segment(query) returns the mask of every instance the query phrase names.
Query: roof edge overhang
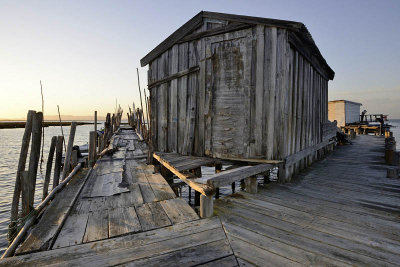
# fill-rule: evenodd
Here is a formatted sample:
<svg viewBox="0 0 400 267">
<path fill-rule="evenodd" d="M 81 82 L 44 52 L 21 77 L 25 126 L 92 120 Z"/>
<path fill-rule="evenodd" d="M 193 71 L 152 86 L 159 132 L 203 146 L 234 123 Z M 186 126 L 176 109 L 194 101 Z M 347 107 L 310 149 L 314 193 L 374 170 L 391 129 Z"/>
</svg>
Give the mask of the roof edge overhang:
<svg viewBox="0 0 400 267">
<path fill-rule="evenodd" d="M 312 37 L 305 25 L 299 22 L 275 19 L 238 15 L 205 11 L 201 11 L 191 19 L 179 28 L 163 41 L 140 60 L 141 66 L 144 67 L 164 52 L 184 38 L 188 34 L 200 26 L 203 22 L 203 18 L 209 18 L 225 20 L 237 23 L 249 24 L 250 26 L 262 24 L 263 25 L 284 28 L 294 32 L 300 42 L 308 46 L 310 49 L 313 57 L 317 58 L 326 73 L 327 79 L 333 80 L 335 74 L 321 54 Z"/>
<path fill-rule="evenodd" d="M 333 100 L 328 102 L 329 103 L 336 103 L 341 102 L 355 104 L 362 106 L 362 103 L 354 102 L 355 101 L 343 100 Z"/>
</svg>

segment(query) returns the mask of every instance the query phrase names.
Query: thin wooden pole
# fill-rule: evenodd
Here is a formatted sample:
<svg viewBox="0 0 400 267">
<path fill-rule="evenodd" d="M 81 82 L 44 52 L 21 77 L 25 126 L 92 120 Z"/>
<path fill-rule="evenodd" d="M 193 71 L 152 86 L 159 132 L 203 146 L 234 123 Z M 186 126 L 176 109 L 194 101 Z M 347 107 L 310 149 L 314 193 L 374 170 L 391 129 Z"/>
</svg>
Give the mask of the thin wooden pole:
<svg viewBox="0 0 400 267">
<path fill-rule="evenodd" d="M 56 154 L 54 170 L 53 183 L 53 190 L 59 183 L 61 169 L 62 159 L 63 146 L 64 138 L 63 136 L 58 136 L 57 139 L 56 150 Z"/>
<path fill-rule="evenodd" d="M 14 192 L 12 202 L 11 209 L 11 213 L 10 220 L 11 222 L 9 226 L 9 237 L 15 236 L 16 228 L 16 221 L 18 217 L 19 205 L 19 201 L 21 193 L 21 172 L 25 170 L 26 163 L 29 147 L 32 129 L 32 122 L 33 114 L 37 112 L 29 110 L 27 115 L 27 119 L 26 121 L 24 134 L 22 139 L 22 143 L 20 153 L 20 155 L 16 177 Z"/>
<path fill-rule="evenodd" d="M 42 123 L 42 144 L 41 153 L 40 168 L 40 172 L 42 169 L 42 163 L 44 162 L 43 158 L 44 146 L 44 123 Z M 44 104 L 43 89 L 41 79 L 40 81 L 41 93 L 42 103 L 42 107 L 43 121 L 44 119 Z"/>
<path fill-rule="evenodd" d="M 40 112 L 38 112 L 33 115 L 32 126 L 32 143 L 31 145 L 30 156 L 28 174 L 28 179 L 30 184 L 29 201 L 30 209 L 33 209 L 34 197 L 36 182 L 38 166 L 40 156 L 41 144 L 42 132 L 43 114 Z"/>
<path fill-rule="evenodd" d="M 68 146 L 67 148 L 65 157 L 63 170 L 62 177 L 63 181 L 67 176 L 67 174 L 70 168 L 70 164 L 72 151 L 73 147 L 74 140 L 76 128 L 76 122 L 72 122 L 71 125 L 70 133 L 69 137 Z"/>
<path fill-rule="evenodd" d="M 48 188 L 50 180 L 51 173 L 53 161 L 54 154 L 57 141 L 57 136 L 53 136 L 51 140 L 51 143 L 48 157 L 47 161 L 45 178 L 43 188 L 43 194 L 42 199 L 43 201 L 46 197 L 48 193 Z"/>
<path fill-rule="evenodd" d="M 96 133 L 95 143 L 95 147 L 99 146 L 98 145 L 97 138 L 97 111 L 95 111 L 94 114 L 94 130 Z"/>
<path fill-rule="evenodd" d="M 92 130 L 89 134 L 89 151 L 88 149 L 89 155 L 89 166 L 92 167 L 93 167 L 96 159 L 96 150 L 95 143 L 97 132 L 93 131 Z"/>
<path fill-rule="evenodd" d="M 145 103 L 146 111 L 147 125 L 147 129 L 146 131 L 148 136 L 149 128 L 149 121 L 148 106 L 148 99 L 146 93 L 146 87 L 144 90 Z M 147 140 L 147 137 L 146 138 Z"/>
<path fill-rule="evenodd" d="M 59 105 L 57 105 L 58 111 L 58 113 L 60 124 L 62 135 L 63 137 L 64 149 L 66 152 L 66 148 L 65 137 L 63 131 L 62 123 L 61 118 L 59 107 Z"/>
<path fill-rule="evenodd" d="M 141 94 L 140 81 L 138 68 L 137 69 L 138 86 L 140 95 L 141 107 L 142 111 L 143 110 L 142 95 Z"/>
</svg>

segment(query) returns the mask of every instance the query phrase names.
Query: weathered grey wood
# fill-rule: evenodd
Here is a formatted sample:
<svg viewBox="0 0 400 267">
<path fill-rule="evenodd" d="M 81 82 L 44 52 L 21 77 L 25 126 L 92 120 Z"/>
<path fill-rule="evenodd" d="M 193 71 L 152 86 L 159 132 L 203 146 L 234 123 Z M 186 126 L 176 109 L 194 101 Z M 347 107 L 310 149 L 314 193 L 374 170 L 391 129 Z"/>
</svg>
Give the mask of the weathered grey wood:
<svg viewBox="0 0 400 267">
<path fill-rule="evenodd" d="M 289 165 L 296 163 L 312 153 L 326 146 L 330 143 L 330 140 L 326 140 L 322 142 L 313 146 L 311 146 L 296 153 L 287 157 L 286 156 L 285 162 L 288 166 Z"/>
<path fill-rule="evenodd" d="M 122 207 L 120 208 L 116 208 L 112 210 L 109 210 L 109 237 L 112 237 L 121 235 L 134 232 L 141 230 L 141 226 L 134 207 Z"/>
<path fill-rule="evenodd" d="M 267 54 L 270 61 L 269 68 L 267 89 L 269 93 L 268 109 L 267 122 L 268 120 L 267 127 L 267 132 L 268 130 L 267 139 L 267 159 L 274 159 L 274 139 L 275 117 L 275 98 L 276 76 L 276 64 L 277 56 L 276 52 L 277 48 L 277 28 L 271 28 L 265 31 L 270 41 L 270 49 L 266 50 L 271 52 Z"/>
<path fill-rule="evenodd" d="M 147 203 L 136 207 L 136 210 L 138 218 L 139 219 L 142 231 L 146 231 L 163 227 L 170 225 L 171 225 L 171 222 L 164 210 L 161 206 L 159 202 L 154 202 L 152 203 Z"/>
<path fill-rule="evenodd" d="M 49 151 L 48 158 L 46 166 L 46 171 L 45 178 L 43 186 L 43 190 L 42 201 L 47 196 L 51 173 L 53 161 L 54 154 L 57 140 L 57 136 L 53 136 L 51 140 L 50 148 Z"/>
<path fill-rule="evenodd" d="M 257 192 L 257 186 L 258 188 L 257 178 L 256 176 L 253 176 L 245 178 L 245 182 L 246 192 L 254 194 L 258 193 Z"/>
<path fill-rule="evenodd" d="M 28 171 L 22 171 L 21 173 L 20 171 L 21 191 L 21 208 L 22 216 L 27 216 L 30 212 L 33 206 L 33 203 L 31 203 L 29 198 L 32 191 L 32 185 L 29 180 Z"/>
<path fill-rule="evenodd" d="M 208 218 L 213 216 L 214 209 L 213 206 L 213 196 L 208 196 L 200 195 L 200 217 L 203 218 Z"/>
<path fill-rule="evenodd" d="M 296 247 L 302 247 L 304 250 L 313 252 L 319 254 L 328 256 L 337 260 L 347 262 L 347 264 L 374 262 L 376 264 L 390 262 L 395 262 L 397 255 L 379 251 L 355 242 L 350 242 L 346 239 L 340 239 L 333 235 L 328 236 L 322 232 L 315 231 L 303 228 L 299 225 L 284 221 L 274 219 L 269 217 L 265 217 L 266 212 L 262 214 L 265 216 L 259 216 L 250 212 L 251 208 L 248 206 L 235 210 L 234 214 L 239 215 L 242 211 L 241 220 L 240 226 L 257 232 L 262 235 L 274 235 L 274 239 L 278 238 L 280 242 L 288 243 Z M 252 214 L 255 222 L 250 224 L 248 218 L 249 214 Z M 276 244 L 273 249 L 278 249 L 280 245 Z M 297 235 L 301 229 L 304 229 L 301 235 Z M 290 234 L 281 235 L 289 231 Z M 261 223 L 260 218 L 264 218 Z M 261 240 L 266 240 L 266 238 L 262 238 Z M 247 227 L 252 224 L 251 228 Z"/>
<path fill-rule="evenodd" d="M 28 175 L 29 183 L 31 183 L 29 193 L 29 206 L 30 204 L 32 209 L 33 207 L 35 190 L 36 186 L 36 182 L 38 166 L 40 155 L 42 133 L 43 113 L 39 112 L 33 115 L 32 122 L 32 143 L 30 151 L 29 167 L 28 171 Z"/>
<path fill-rule="evenodd" d="M 261 155 L 262 148 L 263 124 L 263 116 L 262 111 L 263 113 L 264 79 L 264 53 L 265 49 L 264 40 L 264 29 L 265 29 L 263 25 L 257 25 L 256 28 L 256 34 L 257 38 L 256 51 L 257 58 L 256 63 L 256 77 L 255 100 L 255 131 L 254 135 L 255 139 L 255 156 Z"/>
<path fill-rule="evenodd" d="M 230 256 L 220 258 L 216 260 L 211 261 L 207 263 L 199 265 L 197 266 L 206 267 L 217 266 L 232 267 L 239 266 L 235 256 L 234 255 L 230 255 Z"/>
<path fill-rule="evenodd" d="M 197 113 L 197 121 L 196 134 L 195 147 L 194 151 L 196 155 L 200 156 L 204 156 L 205 136 L 205 109 L 206 87 L 206 48 L 205 39 L 201 39 L 199 46 L 199 59 L 198 57 L 199 62 L 200 70 L 199 74 L 197 78 L 199 80 L 197 104 L 198 108 Z M 205 30 L 206 24 L 202 26 Z"/>
<path fill-rule="evenodd" d="M 154 193 L 154 194 L 158 201 L 170 199 L 176 197 L 175 194 L 165 179 L 158 173 L 153 173 L 152 167 L 148 165 L 148 167 L 142 170 L 146 177 Z"/>
<path fill-rule="evenodd" d="M 183 154 L 184 150 L 182 139 L 183 141 L 185 137 L 185 131 L 187 115 L 187 99 L 188 77 L 184 76 L 179 78 L 178 85 L 178 140 L 181 140 L 178 143 L 178 152 Z M 178 70 L 181 71 L 189 67 L 188 56 L 188 43 L 179 44 L 179 65 Z"/>
<path fill-rule="evenodd" d="M 78 162 L 78 151 L 76 150 L 72 150 L 71 157 L 71 167 L 75 167 Z"/>
<path fill-rule="evenodd" d="M 190 179 L 194 177 L 193 176 L 188 174 L 184 174 L 180 172 L 173 166 L 163 159 L 158 155 L 154 152 L 153 157 L 169 170 L 173 173 L 180 179 L 186 183 L 192 188 L 197 191 L 205 195 L 209 194 L 211 189 L 207 186 L 205 186 L 196 182 L 192 179 Z"/>
<path fill-rule="evenodd" d="M 23 227 L 11 244 L 4 253 L 2 257 L 3 258 L 12 256 L 24 237 L 37 219 L 38 213 L 39 215 L 51 200 L 51 205 L 54 209 L 49 207 L 43 214 L 45 217 L 49 217 L 48 220 L 41 220 L 30 233 L 22 245 L 18 248 L 18 253 L 22 253 L 30 251 L 35 251 L 47 248 L 52 245 L 52 241 L 59 231 L 61 225 L 64 223 L 65 219 L 74 203 L 81 189 L 81 185 L 85 182 L 87 177 L 86 173 L 82 173 L 82 179 L 75 175 L 81 167 L 80 163 L 64 181 L 51 191 L 49 195 L 36 207 L 35 212 L 25 223 Z M 70 185 L 66 190 L 61 191 L 69 181 Z M 56 200 L 52 201 L 59 191 L 61 192 Z M 70 201 L 65 201 L 66 198 Z M 73 181 L 72 178 L 76 178 Z"/>
<path fill-rule="evenodd" d="M 24 135 L 23 135 L 19 159 L 14 190 L 10 213 L 11 213 L 10 219 L 9 232 L 9 236 L 12 237 L 15 235 L 16 231 L 15 226 L 16 228 L 16 221 L 18 217 L 19 207 L 19 203 L 21 192 L 21 172 L 25 171 L 26 160 L 29 148 L 30 141 L 32 129 L 32 123 L 33 115 L 36 111 L 29 110 L 27 115 L 27 119 L 25 125 Z"/>
<path fill-rule="evenodd" d="M 197 106 L 197 102 L 196 98 L 197 98 L 198 89 L 197 74 L 192 74 L 188 76 L 188 82 L 187 93 L 188 91 L 187 109 L 186 113 L 187 115 L 185 129 L 185 135 L 183 143 L 183 154 L 191 154 L 194 148 L 195 130 L 195 125 Z M 192 67 L 198 64 L 198 57 L 197 42 L 189 42 L 188 52 L 189 62 L 188 60 L 189 67 Z"/>
<path fill-rule="evenodd" d="M 220 257 L 232 255 L 232 251 L 227 241 L 223 241 L 221 240 L 200 245 L 172 252 L 158 256 L 148 258 L 136 260 L 128 263 L 127 266 L 169 266 L 178 264 L 184 266 L 204 266 L 202 265 L 198 265 L 196 264 L 208 263 L 212 263 L 216 266 L 238 266 L 236 265 L 228 265 L 234 261 L 225 262 L 219 261 Z"/>
<path fill-rule="evenodd" d="M 60 248 L 67 247 L 75 245 L 82 243 L 88 219 L 89 213 L 83 214 L 72 214 L 68 216 L 66 221 L 61 230 L 52 248 Z"/>
<path fill-rule="evenodd" d="M 102 211 L 92 212 L 89 215 L 89 216 L 85 233 L 83 240 L 84 243 L 105 239 L 109 237 L 108 232 L 109 227 L 108 226 L 108 211 L 106 210 L 100 210 Z"/>
<path fill-rule="evenodd" d="M 16 263 L 23 264 L 34 264 L 38 265 L 51 264 L 60 264 L 67 261 L 75 260 L 80 258 L 94 256 L 112 251 L 117 248 L 121 249 L 145 246 L 149 244 L 161 242 L 177 238 L 215 229 L 221 229 L 221 224 L 218 218 L 212 218 L 210 219 L 199 220 L 175 225 L 147 232 L 124 236 L 91 243 L 68 247 L 57 250 L 53 250 L 37 253 L 32 258 L 32 255 L 23 255 L 2 260 L 2 264 L 14 266 Z"/>
<path fill-rule="evenodd" d="M 216 188 L 224 186 L 229 185 L 233 182 L 238 181 L 245 178 L 268 171 L 274 167 L 274 165 L 268 164 L 261 164 L 253 166 L 246 166 L 233 169 L 221 172 L 210 176 L 206 176 L 201 178 L 196 179 L 195 182 L 200 183 L 207 184 L 211 187 Z"/>
<path fill-rule="evenodd" d="M 94 166 L 97 155 L 96 154 L 96 145 L 97 135 L 97 131 L 90 131 L 89 134 L 89 149 L 88 154 L 89 166 Z"/>
<path fill-rule="evenodd" d="M 195 72 L 197 72 L 200 70 L 198 66 L 195 66 L 190 68 L 176 73 L 167 77 L 161 79 L 153 83 L 150 83 L 148 86 L 150 89 L 166 83 L 170 81 L 172 81 Z"/>
<path fill-rule="evenodd" d="M 321 265 L 339 265 L 350 266 L 340 261 L 334 260 L 328 257 L 326 257 L 317 253 L 308 251 L 298 247 L 279 242 L 271 238 L 271 239 L 266 236 L 264 238 L 260 238 L 259 232 L 255 233 L 245 228 L 241 228 L 241 227 L 235 224 L 228 223 L 224 223 L 224 226 L 229 236 L 234 240 L 238 239 L 245 240 L 252 245 L 257 245 L 257 247 L 266 248 L 272 253 L 276 254 L 275 258 L 283 265 L 283 260 L 278 258 L 280 257 L 278 256 L 287 258 L 290 260 L 306 265 L 310 265 L 314 264 Z M 243 255 L 244 258 L 248 255 Z M 252 259 L 246 258 L 250 261 Z M 238 223 L 239 220 L 234 222 Z M 234 250 L 235 253 L 235 247 Z"/>
<path fill-rule="evenodd" d="M 160 203 L 162 207 L 168 216 L 172 223 L 180 223 L 187 222 L 199 219 L 198 215 L 194 212 L 194 211 L 183 199 L 179 198 L 175 198 L 175 199 L 166 200 L 161 202 Z"/>
<path fill-rule="evenodd" d="M 64 180 L 68 173 L 70 168 L 70 164 L 72 151 L 75 135 L 76 129 L 76 122 L 72 122 L 71 125 L 68 143 L 65 157 L 62 175 L 62 179 Z"/>
<path fill-rule="evenodd" d="M 170 87 L 169 92 L 170 90 L 169 101 L 169 115 L 168 136 L 168 150 L 170 151 L 177 152 L 178 136 L 178 78 L 171 80 Z M 179 65 L 178 59 L 179 55 L 179 46 L 175 45 L 170 52 L 169 58 L 170 68 L 169 70 L 170 74 L 177 73 Z"/>
</svg>

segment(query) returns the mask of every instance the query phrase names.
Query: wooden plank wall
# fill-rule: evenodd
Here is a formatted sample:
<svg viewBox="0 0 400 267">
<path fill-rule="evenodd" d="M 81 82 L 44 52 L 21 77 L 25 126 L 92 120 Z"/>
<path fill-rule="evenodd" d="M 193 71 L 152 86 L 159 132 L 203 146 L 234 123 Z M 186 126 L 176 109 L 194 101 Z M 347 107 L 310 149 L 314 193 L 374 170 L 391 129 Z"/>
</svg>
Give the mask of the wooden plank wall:
<svg viewBox="0 0 400 267">
<path fill-rule="evenodd" d="M 148 79 L 148 84 L 155 82 L 179 72 L 185 71 L 192 67 L 200 66 L 200 71 L 190 73 L 180 77 L 150 88 L 151 107 L 152 115 L 151 121 L 152 135 L 152 140 L 155 151 L 168 152 L 177 152 L 183 154 L 195 154 L 200 156 L 204 155 L 206 130 L 205 129 L 205 120 L 207 119 L 204 115 L 206 110 L 205 103 L 206 93 L 205 86 L 206 88 L 205 69 L 206 61 L 199 59 L 204 59 L 206 53 L 204 39 L 176 44 L 149 64 Z M 225 25 L 227 22 L 213 19 L 205 19 L 204 24 L 192 33 L 196 33 Z"/>
<path fill-rule="evenodd" d="M 245 136 L 246 140 L 241 141 L 247 148 L 243 156 L 252 158 L 281 159 L 322 142 L 322 124 L 328 122 L 328 81 L 308 60 L 302 53 L 289 43 L 287 30 L 259 25 L 248 31 L 244 30 L 177 44 L 161 55 L 149 65 L 149 83 L 156 81 L 198 65 L 200 70 L 151 88 L 152 130 L 152 140 L 156 151 L 200 155 L 226 155 L 226 151 L 220 151 L 212 145 L 213 133 L 210 128 L 215 122 L 214 108 L 210 100 L 218 89 L 213 87 L 213 64 L 212 60 L 214 44 L 238 38 L 240 32 L 248 32 L 247 46 L 241 53 L 244 62 L 248 62 L 250 77 L 246 77 L 244 86 L 250 85 L 250 92 L 247 106 L 250 110 L 244 113 L 248 132 Z M 311 155 L 286 169 L 286 176 L 290 177 L 293 173 L 307 166 L 315 160 L 316 155 Z M 195 33 L 227 24 L 223 21 L 208 20 Z M 240 125 L 236 125 L 232 130 L 244 131 Z"/>
</svg>

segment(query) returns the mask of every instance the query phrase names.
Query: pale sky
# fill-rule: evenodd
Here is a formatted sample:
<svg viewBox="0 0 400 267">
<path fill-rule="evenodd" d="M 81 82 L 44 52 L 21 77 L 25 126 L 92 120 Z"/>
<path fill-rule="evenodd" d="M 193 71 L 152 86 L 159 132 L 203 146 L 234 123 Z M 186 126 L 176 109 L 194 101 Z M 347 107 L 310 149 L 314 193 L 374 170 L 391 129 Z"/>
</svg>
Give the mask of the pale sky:
<svg viewBox="0 0 400 267">
<path fill-rule="evenodd" d="M 95 109 L 102 115 L 114 111 L 116 98 L 125 111 L 132 102 L 139 103 L 136 68 L 140 66 L 139 60 L 169 35 L 188 20 L 202 10 L 239 14 L 297 21 L 302 22 L 307 26 L 322 54 L 336 74 L 334 80 L 329 83 L 329 100 L 345 99 L 362 103 L 369 113 L 387 113 L 392 118 L 400 118 L 400 1 L 395 0 L 359 1 L 282 1 L 217 1 L 117 1 L 12 1 L 0 1 L 0 118 L 24 118 L 28 109 L 41 110 L 40 79 L 44 84 L 45 114 L 57 114 L 57 103 L 63 114 L 76 115 L 91 115 Z M 140 69 L 142 89 L 147 83 L 147 67 Z"/>
</svg>

